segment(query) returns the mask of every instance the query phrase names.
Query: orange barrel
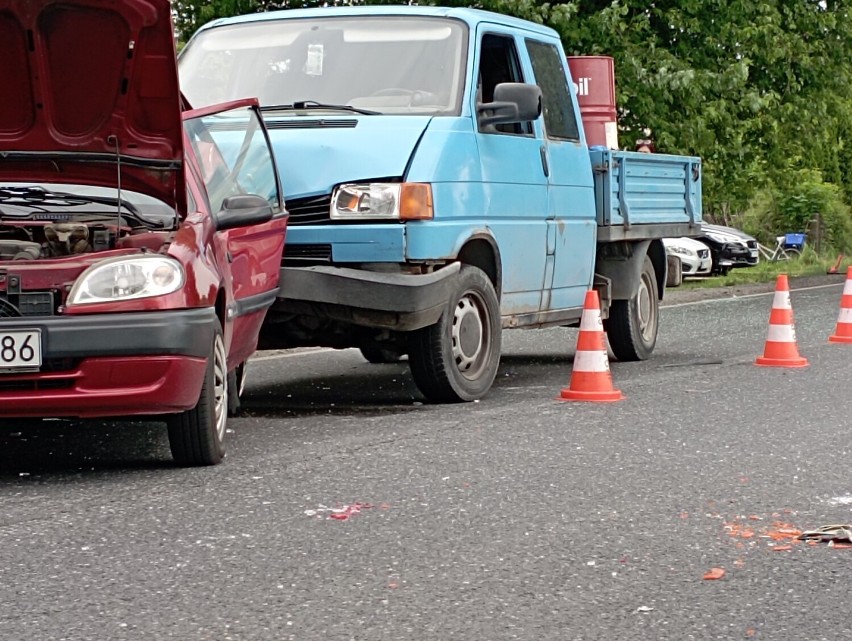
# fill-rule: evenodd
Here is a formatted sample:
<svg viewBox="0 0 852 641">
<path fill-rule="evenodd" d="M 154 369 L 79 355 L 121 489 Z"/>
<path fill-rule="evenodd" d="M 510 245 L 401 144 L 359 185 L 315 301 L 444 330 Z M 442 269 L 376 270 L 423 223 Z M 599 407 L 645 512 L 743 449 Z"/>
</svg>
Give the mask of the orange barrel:
<svg viewBox="0 0 852 641">
<path fill-rule="evenodd" d="M 618 149 L 617 121 L 615 91 L 614 62 L 612 57 L 604 56 L 569 56 L 567 59 L 578 100 L 588 146 L 602 146 L 612 149 Z"/>
</svg>

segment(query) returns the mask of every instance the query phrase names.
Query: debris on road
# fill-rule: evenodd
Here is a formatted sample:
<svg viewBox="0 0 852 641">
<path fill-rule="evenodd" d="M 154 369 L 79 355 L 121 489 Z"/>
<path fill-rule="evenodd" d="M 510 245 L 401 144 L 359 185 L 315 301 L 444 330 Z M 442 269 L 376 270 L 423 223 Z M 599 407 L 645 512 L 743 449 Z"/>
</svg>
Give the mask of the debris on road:
<svg viewBox="0 0 852 641">
<path fill-rule="evenodd" d="M 823 542 L 827 542 L 831 547 L 842 548 L 848 548 L 852 547 L 852 525 L 826 525 L 813 530 L 804 531 L 799 534 L 797 538 L 801 540 L 805 540 L 810 543 L 813 541 L 818 543 Z"/>
<path fill-rule="evenodd" d="M 726 575 L 726 571 L 722 568 L 714 567 L 705 573 L 703 577 L 704 580 L 717 580 L 722 578 Z"/>
<path fill-rule="evenodd" d="M 375 506 L 373 504 L 356 502 L 352 504 L 340 504 L 336 507 L 329 507 L 321 504 L 315 509 L 304 510 L 305 515 L 320 518 L 343 521 L 349 520 L 353 516 L 360 514 L 362 510 L 371 509 Z M 386 504 L 382 504 L 381 508 L 385 509 Z"/>
</svg>

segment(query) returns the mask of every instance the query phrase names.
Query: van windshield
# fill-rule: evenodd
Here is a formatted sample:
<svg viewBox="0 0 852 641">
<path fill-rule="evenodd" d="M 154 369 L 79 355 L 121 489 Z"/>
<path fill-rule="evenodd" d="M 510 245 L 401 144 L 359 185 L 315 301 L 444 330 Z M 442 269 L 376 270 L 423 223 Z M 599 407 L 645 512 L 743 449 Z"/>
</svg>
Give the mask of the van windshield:
<svg viewBox="0 0 852 641">
<path fill-rule="evenodd" d="M 179 64 L 181 86 L 190 103 L 196 107 L 247 97 L 257 97 L 263 107 L 279 106 L 302 109 L 340 107 L 387 114 L 459 114 L 465 66 L 466 26 L 459 21 L 426 17 L 348 17 L 341 18 L 269 20 L 220 26 L 203 31 L 193 38 L 180 57 Z"/>
</svg>

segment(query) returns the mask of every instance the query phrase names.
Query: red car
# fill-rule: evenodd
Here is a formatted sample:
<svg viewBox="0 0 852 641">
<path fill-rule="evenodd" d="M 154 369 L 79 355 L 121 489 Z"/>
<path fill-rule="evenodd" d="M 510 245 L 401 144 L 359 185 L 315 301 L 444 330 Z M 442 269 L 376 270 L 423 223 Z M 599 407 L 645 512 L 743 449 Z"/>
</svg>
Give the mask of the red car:
<svg viewBox="0 0 852 641">
<path fill-rule="evenodd" d="M 247 360 L 255 350 L 265 313 L 276 297 L 287 219 L 270 143 L 254 98 L 198 110 L 181 109 L 169 0 L 14 0 L 0 3 L 0 251 L 0 417 L 46 417 L 165 416 L 173 458 L 185 465 L 217 464 L 223 458 L 226 417 L 237 408 Z"/>
</svg>

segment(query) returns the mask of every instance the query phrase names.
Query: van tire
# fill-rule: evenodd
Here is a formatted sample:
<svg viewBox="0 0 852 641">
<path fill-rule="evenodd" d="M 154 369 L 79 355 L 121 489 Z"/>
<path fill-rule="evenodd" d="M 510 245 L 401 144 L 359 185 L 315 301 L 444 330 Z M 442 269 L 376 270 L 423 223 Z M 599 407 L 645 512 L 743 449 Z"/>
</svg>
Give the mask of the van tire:
<svg viewBox="0 0 852 641">
<path fill-rule="evenodd" d="M 637 290 L 629 300 L 613 300 L 609 310 L 609 317 L 604 323 L 612 352 L 619 361 L 636 361 L 648 359 L 655 347 L 659 326 L 659 302 L 657 281 L 653 264 L 648 256 L 645 256 Z"/>
<path fill-rule="evenodd" d="M 462 265 L 446 307 L 437 323 L 412 332 L 408 335 L 409 366 L 418 389 L 430 402 L 447 403 L 473 401 L 482 397 L 490 390 L 499 366 L 501 343 L 501 323 L 499 302 L 493 284 L 481 269 L 467 265 Z"/>
</svg>

